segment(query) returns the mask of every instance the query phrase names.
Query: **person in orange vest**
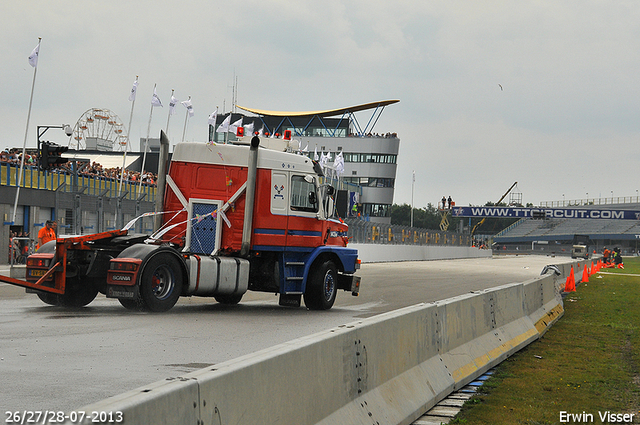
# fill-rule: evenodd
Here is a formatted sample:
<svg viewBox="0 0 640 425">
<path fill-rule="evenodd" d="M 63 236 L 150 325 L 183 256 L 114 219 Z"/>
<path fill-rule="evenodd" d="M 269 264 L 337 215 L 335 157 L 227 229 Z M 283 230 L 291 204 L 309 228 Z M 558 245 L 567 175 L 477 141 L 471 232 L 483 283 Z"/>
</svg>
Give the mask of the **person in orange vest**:
<svg viewBox="0 0 640 425">
<path fill-rule="evenodd" d="M 56 221 L 47 220 L 45 225 L 38 233 L 38 243 L 35 249 L 37 249 L 46 243 L 52 240 L 56 240 L 56 233 L 55 233 L 57 225 Z"/>
<path fill-rule="evenodd" d="M 609 261 L 610 252 L 605 246 L 604 248 L 603 255 L 603 259 L 604 263 L 608 263 Z"/>
</svg>

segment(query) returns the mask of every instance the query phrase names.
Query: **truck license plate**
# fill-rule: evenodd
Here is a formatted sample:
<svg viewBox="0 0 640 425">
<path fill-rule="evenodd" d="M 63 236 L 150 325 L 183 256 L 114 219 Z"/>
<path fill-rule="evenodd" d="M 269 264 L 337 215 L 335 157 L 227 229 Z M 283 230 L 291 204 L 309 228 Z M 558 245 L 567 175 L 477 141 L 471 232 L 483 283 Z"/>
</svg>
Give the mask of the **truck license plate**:
<svg viewBox="0 0 640 425">
<path fill-rule="evenodd" d="M 30 271 L 29 269 L 29 275 L 32 277 L 41 277 L 45 275 L 46 274 L 46 270 L 31 269 Z"/>
</svg>

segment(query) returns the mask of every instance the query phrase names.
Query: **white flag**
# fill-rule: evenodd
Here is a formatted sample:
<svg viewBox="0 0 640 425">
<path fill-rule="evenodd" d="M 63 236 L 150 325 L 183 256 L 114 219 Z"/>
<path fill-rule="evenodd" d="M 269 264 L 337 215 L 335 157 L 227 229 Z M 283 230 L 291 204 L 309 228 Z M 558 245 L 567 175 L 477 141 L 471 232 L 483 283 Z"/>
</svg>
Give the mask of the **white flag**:
<svg viewBox="0 0 640 425">
<path fill-rule="evenodd" d="M 156 107 L 157 106 L 163 107 L 161 101 L 156 92 L 156 88 L 154 86 L 154 91 L 151 102 L 152 106 Z"/>
<path fill-rule="evenodd" d="M 252 122 L 244 126 L 244 131 L 245 135 L 253 135 L 254 131 L 254 123 Z"/>
<path fill-rule="evenodd" d="M 190 96 L 189 99 L 181 102 L 183 106 L 185 106 L 187 109 L 189 117 L 192 117 L 194 114 Z"/>
<path fill-rule="evenodd" d="M 172 94 L 171 99 L 169 105 L 169 115 L 174 115 L 175 113 L 175 107 L 178 101 Z"/>
<path fill-rule="evenodd" d="M 334 166 L 336 170 L 337 175 L 340 176 L 343 172 L 344 174 L 344 161 L 342 152 L 340 152 L 336 157 L 334 162 Z"/>
<path fill-rule="evenodd" d="M 37 66 L 39 51 L 40 43 L 38 43 L 38 44 L 33 50 L 30 55 L 28 59 L 30 64 L 32 67 L 36 67 Z"/>
<path fill-rule="evenodd" d="M 216 125 L 217 121 L 217 110 L 213 112 L 212 112 L 209 117 L 208 120 L 208 124 L 214 126 Z"/>
<path fill-rule="evenodd" d="M 229 130 L 230 121 L 231 117 L 231 115 L 230 113 L 221 124 L 216 131 L 217 132 L 228 132 Z"/>
<path fill-rule="evenodd" d="M 320 160 L 319 162 L 322 168 L 324 168 L 326 165 L 328 161 L 328 156 L 323 152 L 321 152 Z"/>
<path fill-rule="evenodd" d="M 317 144 L 314 150 L 314 160 L 317 161 L 319 160 L 319 158 L 317 150 Z"/>
<path fill-rule="evenodd" d="M 264 135 L 264 124 L 261 129 L 259 131 L 258 135 L 259 137 L 263 137 Z"/>
<path fill-rule="evenodd" d="M 229 126 L 229 132 L 235 133 L 237 132 L 237 128 L 242 126 L 242 124 L 243 118 L 241 117 L 240 119 L 233 123 Z"/>
<path fill-rule="evenodd" d="M 138 83 L 138 80 L 137 77 L 133 84 L 129 98 L 129 101 L 133 101 L 135 100 Z"/>
</svg>

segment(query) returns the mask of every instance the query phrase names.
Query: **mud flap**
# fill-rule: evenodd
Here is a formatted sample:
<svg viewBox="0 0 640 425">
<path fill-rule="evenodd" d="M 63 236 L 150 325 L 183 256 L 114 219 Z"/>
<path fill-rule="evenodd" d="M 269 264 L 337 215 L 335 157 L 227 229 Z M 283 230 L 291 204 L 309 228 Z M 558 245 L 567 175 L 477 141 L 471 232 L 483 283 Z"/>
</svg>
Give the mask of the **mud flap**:
<svg viewBox="0 0 640 425">
<path fill-rule="evenodd" d="M 346 291 L 350 291 L 353 296 L 358 296 L 360 286 L 361 278 L 360 276 L 343 274 L 338 274 L 338 288 Z"/>
<path fill-rule="evenodd" d="M 279 306 L 296 307 L 300 307 L 301 303 L 301 294 L 280 294 L 279 299 Z"/>
<path fill-rule="evenodd" d="M 135 299 L 137 296 L 137 286 L 127 286 L 107 285 L 106 297 L 109 298 Z"/>
</svg>

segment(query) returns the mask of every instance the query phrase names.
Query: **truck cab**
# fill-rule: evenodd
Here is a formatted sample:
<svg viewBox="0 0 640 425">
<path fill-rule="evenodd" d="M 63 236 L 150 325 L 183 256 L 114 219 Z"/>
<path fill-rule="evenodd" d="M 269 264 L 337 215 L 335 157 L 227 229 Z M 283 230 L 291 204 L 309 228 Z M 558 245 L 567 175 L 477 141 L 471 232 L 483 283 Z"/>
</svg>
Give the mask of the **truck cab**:
<svg viewBox="0 0 640 425">
<path fill-rule="evenodd" d="M 302 298 L 309 309 L 329 309 L 333 305 L 338 288 L 358 295 L 360 279 L 354 274 L 359 267 L 356 249 L 347 248 L 349 227 L 334 215 L 333 187 L 321 183 L 322 172 L 318 164 L 306 156 L 260 147 L 257 137 L 251 140 L 259 145 L 249 148 L 246 143 L 227 144 L 181 143 L 176 146 L 169 169 L 163 212 L 163 226 L 153 238 L 159 243 L 172 248 L 180 265 L 180 274 L 184 275 L 179 293 L 186 296 L 213 296 L 220 302 L 231 304 L 239 302 L 245 292 L 251 290 L 278 294 L 280 305 L 299 306 Z M 112 273 L 109 283 L 120 299 L 124 296 L 138 300 L 142 297 L 133 284 L 128 295 L 117 273 Z M 124 251 L 113 263 L 120 263 L 131 253 Z M 255 153 L 255 164 L 251 165 L 250 149 Z M 139 281 L 133 276 L 128 282 Z M 154 256 L 152 250 L 144 256 Z"/>
</svg>

